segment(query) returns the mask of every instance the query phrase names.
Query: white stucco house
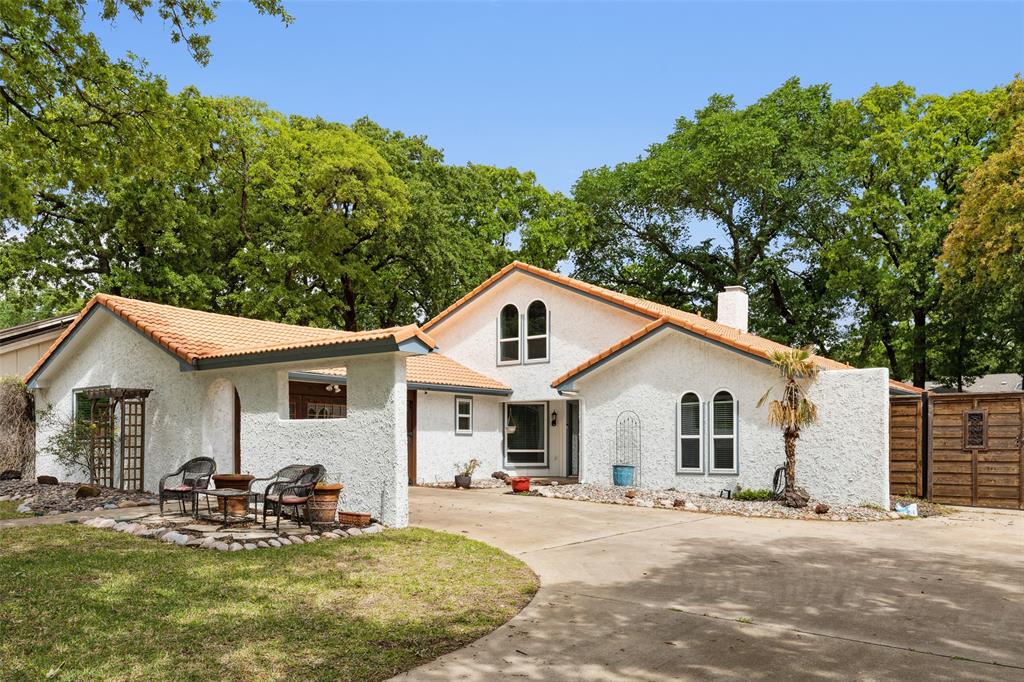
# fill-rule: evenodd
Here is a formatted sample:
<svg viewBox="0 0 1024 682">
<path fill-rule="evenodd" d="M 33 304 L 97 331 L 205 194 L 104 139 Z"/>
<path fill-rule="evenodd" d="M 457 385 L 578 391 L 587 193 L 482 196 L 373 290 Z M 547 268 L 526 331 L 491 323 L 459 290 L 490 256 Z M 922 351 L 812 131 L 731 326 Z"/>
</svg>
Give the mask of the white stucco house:
<svg viewBox="0 0 1024 682">
<path fill-rule="evenodd" d="M 482 476 L 500 468 L 525 475 L 578 477 L 583 482 L 611 483 L 613 463 L 634 463 L 640 486 L 696 491 L 770 487 L 773 470 L 783 461 L 782 438 L 755 403 L 766 388 L 779 380 L 768 355 L 785 347 L 747 332 L 747 297 L 741 287 L 731 287 L 720 295 L 717 321 L 585 283 L 515 261 L 423 325 L 361 332 L 343 332 L 250 320 L 103 295 L 96 296 L 25 377 L 40 407 L 72 413 L 86 388 L 111 387 L 147 389 L 144 485 L 153 490 L 160 476 L 195 455 L 214 456 L 220 471 L 265 475 L 291 462 L 321 463 L 344 486 L 341 507 L 371 513 L 392 526 L 408 523 L 407 484 L 452 480 L 458 465 L 474 457 L 482 462 Z M 917 389 L 889 380 L 886 369 L 857 369 L 817 356 L 822 370 L 812 389 L 821 422 L 805 432 L 799 444 L 799 482 L 818 498 L 840 502 L 888 505 L 888 405 L 890 393 L 913 393 Z M 36 472 L 76 476 L 40 455 Z M 43 445 L 50 435 L 41 423 L 37 440 Z"/>
</svg>

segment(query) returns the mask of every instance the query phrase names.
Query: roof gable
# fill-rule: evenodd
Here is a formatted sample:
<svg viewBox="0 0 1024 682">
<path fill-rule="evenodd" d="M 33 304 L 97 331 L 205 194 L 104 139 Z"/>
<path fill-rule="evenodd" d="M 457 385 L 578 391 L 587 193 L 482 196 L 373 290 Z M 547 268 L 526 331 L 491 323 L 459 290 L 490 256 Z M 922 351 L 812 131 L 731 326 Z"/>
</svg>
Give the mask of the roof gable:
<svg viewBox="0 0 1024 682">
<path fill-rule="evenodd" d="M 307 355 L 311 357 L 325 357 L 349 354 L 378 347 L 382 350 L 410 350 L 417 345 L 422 353 L 437 345 L 414 325 L 361 332 L 352 332 L 291 325 L 194 310 L 104 294 L 94 296 L 25 377 L 26 382 L 32 381 L 51 361 L 64 345 L 97 309 L 105 309 L 193 369 L 234 364 L 255 364 L 300 358 L 290 355 Z"/>
</svg>

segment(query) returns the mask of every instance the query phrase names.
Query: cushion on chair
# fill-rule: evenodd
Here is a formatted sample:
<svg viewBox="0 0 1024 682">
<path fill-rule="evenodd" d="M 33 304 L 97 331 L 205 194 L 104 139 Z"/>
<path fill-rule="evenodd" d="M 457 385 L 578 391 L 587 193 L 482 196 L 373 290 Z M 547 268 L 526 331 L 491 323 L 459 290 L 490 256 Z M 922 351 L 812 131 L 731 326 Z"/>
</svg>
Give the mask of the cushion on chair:
<svg viewBox="0 0 1024 682">
<path fill-rule="evenodd" d="M 290 495 L 286 495 L 282 497 L 278 495 L 269 495 L 265 498 L 272 502 L 288 505 L 291 504 L 304 504 L 308 499 L 308 497 L 301 497 Z"/>
<path fill-rule="evenodd" d="M 167 486 L 163 489 L 166 491 L 175 492 L 188 492 L 193 490 L 193 487 L 189 485 L 179 485 L 177 486 Z"/>
</svg>

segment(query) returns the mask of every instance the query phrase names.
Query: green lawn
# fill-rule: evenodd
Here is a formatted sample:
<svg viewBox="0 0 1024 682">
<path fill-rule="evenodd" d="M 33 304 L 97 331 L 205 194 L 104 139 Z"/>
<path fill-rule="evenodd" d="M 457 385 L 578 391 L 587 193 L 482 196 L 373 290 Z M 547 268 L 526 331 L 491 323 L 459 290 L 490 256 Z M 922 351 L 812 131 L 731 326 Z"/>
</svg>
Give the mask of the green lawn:
<svg viewBox="0 0 1024 682">
<path fill-rule="evenodd" d="M 382 680 L 477 639 L 517 614 L 537 590 L 537 578 L 522 562 L 489 546 L 460 537 L 415 528 L 350 539 L 274 549 L 231 553 L 186 549 L 102 530 L 72 525 L 0 530 L 0 656 L 7 679 L 201 680 L 224 679 Z"/>
<path fill-rule="evenodd" d="M 16 510 L 21 503 L 20 501 L 12 500 L 7 500 L 3 501 L 0 501 L 0 520 L 23 518 L 26 518 L 33 515 L 29 514 L 18 513 Z"/>
</svg>

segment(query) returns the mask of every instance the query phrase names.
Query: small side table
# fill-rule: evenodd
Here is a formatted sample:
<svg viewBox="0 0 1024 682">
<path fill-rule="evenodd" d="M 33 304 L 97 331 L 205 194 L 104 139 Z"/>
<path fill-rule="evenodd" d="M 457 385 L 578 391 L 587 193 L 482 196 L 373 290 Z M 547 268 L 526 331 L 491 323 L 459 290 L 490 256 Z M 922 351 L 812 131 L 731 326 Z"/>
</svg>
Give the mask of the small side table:
<svg viewBox="0 0 1024 682">
<path fill-rule="evenodd" d="M 194 506 L 194 519 L 200 520 L 198 496 L 206 496 L 208 513 L 212 514 L 210 503 L 211 496 L 223 503 L 218 505 L 223 508 L 223 521 L 225 526 L 233 522 L 241 522 L 247 518 L 248 512 L 244 515 L 240 516 L 229 514 L 230 500 L 243 500 L 248 511 L 249 502 L 256 499 L 257 493 L 247 490 L 225 488 L 221 489 L 212 489 L 195 490 L 196 500 Z"/>
</svg>

